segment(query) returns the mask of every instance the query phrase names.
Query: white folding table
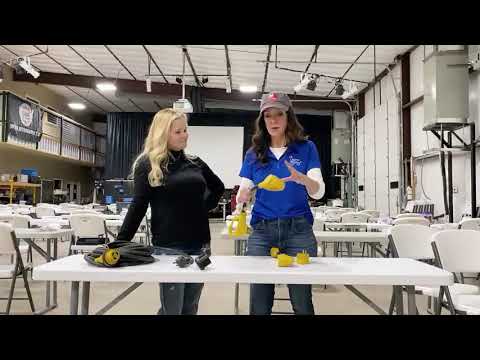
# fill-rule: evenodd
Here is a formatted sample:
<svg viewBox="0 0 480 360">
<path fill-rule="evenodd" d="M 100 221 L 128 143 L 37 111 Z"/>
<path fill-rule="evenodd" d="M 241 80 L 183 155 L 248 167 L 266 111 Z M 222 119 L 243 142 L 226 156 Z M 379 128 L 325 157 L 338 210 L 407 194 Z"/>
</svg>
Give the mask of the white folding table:
<svg viewBox="0 0 480 360">
<path fill-rule="evenodd" d="M 45 231 L 40 229 L 30 228 L 15 228 L 15 235 L 17 239 L 21 239 L 27 243 L 41 255 L 48 262 L 56 260 L 58 253 L 58 240 L 65 238 L 70 238 L 73 234 L 73 230 L 69 229 L 63 229 L 52 231 Z M 51 304 L 50 297 L 51 299 L 50 281 L 46 281 L 46 308 L 36 312 L 38 314 L 43 314 L 57 307 L 57 283 L 53 282 L 53 304 Z M 46 239 L 46 251 L 34 242 L 39 239 Z M 53 257 L 51 247 L 53 241 Z"/>
<path fill-rule="evenodd" d="M 357 232 L 335 231 L 314 231 L 315 237 L 318 243 L 323 244 L 327 242 L 345 242 L 350 244 L 354 242 L 365 243 L 369 243 L 375 251 L 379 253 L 383 256 L 386 255 L 378 249 L 374 244 L 379 243 L 385 246 L 388 246 L 388 232 Z M 352 247 L 347 245 L 348 251 L 348 255 L 352 257 Z M 324 246 L 321 247 L 324 249 Z"/>
<path fill-rule="evenodd" d="M 270 257 L 248 256 L 211 256 L 211 263 L 205 270 L 201 270 L 194 264 L 186 268 L 179 268 L 174 264 L 175 256 L 155 256 L 156 261 L 151 264 L 117 268 L 104 268 L 91 265 L 84 260 L 83 255 L 72 255 L 35 267 L 33 273 L 33 280 L 56 281 L 71 281 L 70 314 L 78 314 L 79 291 L 80 283 L 83 283 L 81 314 L 88 314 L 90 291 L 90 283 L 95 282 L 134 282 L 135 284 L 121 294 L 97 313 L 103 314 L 144 282 L 169 283 L 230 283 L 234 282 L 250 284 L 254 283 L 267 284 L 318 284 L 345 285 L 382 315 L 386 313 L 352 286 L 357 285 L 390 285 L 401 290 L 397 292 L 397 314 L 403 314 L 403 303 L 401 287 L 405 285 L 408 295 L 408 314 L 416 314 L 415 293 L 414 286 L 447 286 L 453 284 L 453 275 L 445 270 L 411 259 L 401 258 L 335 258 L 319 257 L 311 258 L 311 264 L 280 268 L 276 265 L 276 260 Z"/>
</svg>

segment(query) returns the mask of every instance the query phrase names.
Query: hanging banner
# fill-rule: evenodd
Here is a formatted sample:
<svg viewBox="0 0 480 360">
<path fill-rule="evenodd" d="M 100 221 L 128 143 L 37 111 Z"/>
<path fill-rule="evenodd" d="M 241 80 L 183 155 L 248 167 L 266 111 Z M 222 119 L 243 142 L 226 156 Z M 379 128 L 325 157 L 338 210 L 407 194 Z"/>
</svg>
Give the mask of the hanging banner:
<svg viewBox="0 0 480 360">
<path fill-rule="evenodd" d="M 39 142 L 42 134 L 42 120 L 43 110 L 38 106 L 32 103 L 27 102 L 9 93 L 8 100 L 8 115 L 7 119 L 8 121 L 9 135 L 21 140 L 35 143 Z"/>
</svg>

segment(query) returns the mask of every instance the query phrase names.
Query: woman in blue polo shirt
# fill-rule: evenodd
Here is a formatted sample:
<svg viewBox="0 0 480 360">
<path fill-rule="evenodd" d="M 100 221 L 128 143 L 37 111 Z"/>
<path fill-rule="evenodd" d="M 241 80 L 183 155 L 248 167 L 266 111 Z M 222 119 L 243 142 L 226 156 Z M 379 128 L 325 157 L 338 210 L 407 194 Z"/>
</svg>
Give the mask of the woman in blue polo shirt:
<svg viewBox="0 0 480 360">
<path fill-rule="evenodd" d="M 289 98 L 286 94 L 271 93 L 262 97 L 259 116 L 256 121 L 256 129 L 252 139 L 252 146 L 246 154 L 240 174 L 242 179 L 237 197 L 237 203 L 249 202 L 251 195 L 251 188 L 263 181 L 266 176 L 273 174 L 287 182 L 285 188 L 281 193 L 257 189 L 250 223 L 253 231 L 248 240 L 247 255 L 256 256 L 269 256 L 271 247 L 278 247 L 281 252 L 293 256 L 305 250 L 312 256 L 317 256 L 317 245 L 312 228 L 313 216 L 308 203 L 308 196 L 317 199 L 323 197 L 325 187 L 321 172 L 318 152 L 315 145 L 304 136 L 303 129 L 296 117 Z M 273 305 L 275 288 L 273 284 L 252 284 L 250 288 L 250 315 L 270 315 Z M 296 314 L 314 315 L 311 285 L 289 284 L 288 288 L 293 309 Z"/>
</svg>

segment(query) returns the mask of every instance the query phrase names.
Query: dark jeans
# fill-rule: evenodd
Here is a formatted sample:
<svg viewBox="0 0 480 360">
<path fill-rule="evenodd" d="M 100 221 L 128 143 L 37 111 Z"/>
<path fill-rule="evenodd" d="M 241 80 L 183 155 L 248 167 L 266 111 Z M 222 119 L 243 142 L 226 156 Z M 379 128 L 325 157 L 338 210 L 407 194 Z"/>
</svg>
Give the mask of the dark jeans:
<svg viewBox="0 0 480 360">
<path fill-rule="evenodd" d="M 305 250 L 313 257 L 317 256 L 317 243 L 312 229 L 312 225 L 302 216 L 285 219 L 263 220 L 257 223 L 253 227 L 253 232 L 248 239 L 247 248 L 247 255 L 254 256 L 270 256 L 270 249 L 273 247 L 278 247 L 281 253 L 287 254 L 291 256 L 296 256 L 296 254 Z M 274 300 L 275 288 L 275 284 L 250 284 L 250 315 L 271 315 Z M 295 284 L 289 284 L 288 286 L 291 303 L 295 314 L 300 315 L 314 315 L 314 307 L 312 301 L 312 292 L 311 285 Z"/>
<path fill-rule="evenodd" d="M 201 294 L 204 284 L 202 283 L 159 283 L 161 308 L 157 312 L 158 315 L 196 315 L 198 311 L 198 307 Z M 166 249 L 165 248 L 155 247 L 154 255 L 182 255 L 180 254 L 196 255 L 200 255 L 200 250 Z"/>
</svg>

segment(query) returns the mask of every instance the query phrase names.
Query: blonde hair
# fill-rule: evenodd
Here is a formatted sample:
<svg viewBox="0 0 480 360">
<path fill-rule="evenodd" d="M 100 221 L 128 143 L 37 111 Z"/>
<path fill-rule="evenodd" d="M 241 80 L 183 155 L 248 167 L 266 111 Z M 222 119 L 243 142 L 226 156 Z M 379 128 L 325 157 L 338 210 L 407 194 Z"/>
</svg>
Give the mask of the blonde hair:
<svg viewBox="0 0 480 360">
<path fill-rule="evenodd" d="M 151 166 L 151 170 L 148 175 L 149 184 L 153 187 L 157 187 L 162 185 L 169 158 L 168 143 L 169 134 L 173 121 L 180 119 L 188 120 L 185 114 L 171 108 L 167 108 L 159 111 L 155 115 L 149 129 L 149 132 L 145 140 L 142 153 L 135 160 L 132 167 L 132 176 L 140 159 L 144 157 L 148 158 Z"/>
</svg>

